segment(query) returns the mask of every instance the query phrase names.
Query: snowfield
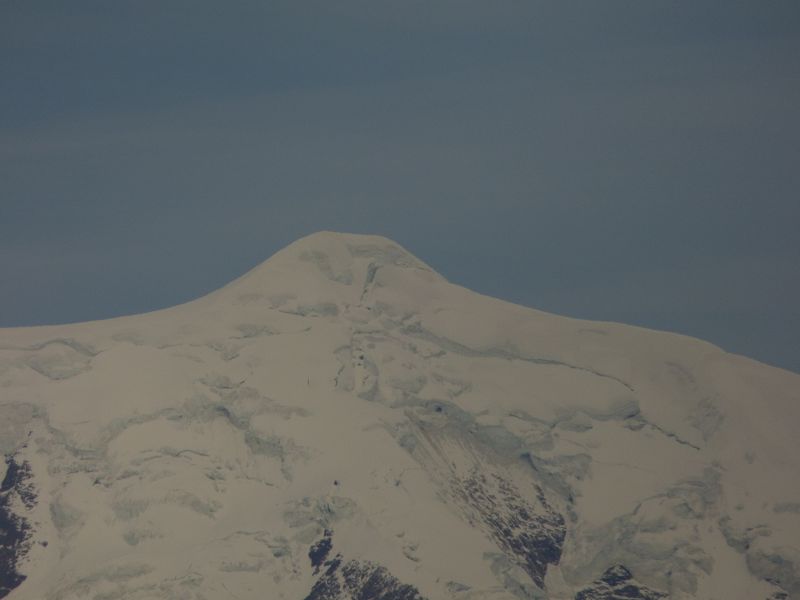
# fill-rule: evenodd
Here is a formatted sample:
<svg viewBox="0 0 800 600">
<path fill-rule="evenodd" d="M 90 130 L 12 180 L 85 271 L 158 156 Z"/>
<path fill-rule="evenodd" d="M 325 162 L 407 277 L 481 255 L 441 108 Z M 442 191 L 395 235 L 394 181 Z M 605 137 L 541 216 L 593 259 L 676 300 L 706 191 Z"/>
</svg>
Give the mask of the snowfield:
<svg viewBox="0 0 800 600">
<path fill-rule="evenodd" d="M 0 494 L 0 596 L 15 600 L 205 599 L 380 600 L 654 599 L 755 600 L 800 598 L 800 376 L 730 354 L 697 339 L 633 327 L 565 318 L 489 298 L 454 285 L 389 239 L 321 232 L 294 243 L 236 281 L 195 302 L 148 314 L 70 325 L 0 330 L 0 446 L 6 458 Z"/>
</svg>

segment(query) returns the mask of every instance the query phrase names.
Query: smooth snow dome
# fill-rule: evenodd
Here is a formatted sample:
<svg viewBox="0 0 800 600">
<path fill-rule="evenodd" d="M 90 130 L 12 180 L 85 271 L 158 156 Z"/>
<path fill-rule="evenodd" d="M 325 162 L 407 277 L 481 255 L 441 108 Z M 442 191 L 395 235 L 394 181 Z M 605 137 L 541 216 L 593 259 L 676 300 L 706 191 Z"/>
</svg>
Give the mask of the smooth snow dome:
<svg viewBox="0 0 800 600">
<path fill-rule="evenodd" d="M 683 2 L 628 0 L 408 0 L 388 2 L 365 0 L 169 1 L 5 0 L 0 12 L 0 327 L 44 325 L 109 318 L 171 307 L 215 290 L 301 236 L 328 229 L 385 235 L 414 250 L 450 281 L 491 296 L 571 317 L 626 323 L 703 338 L 727 350 L 800 373 L 800 220 L 798 148 L 800 137 L 800 3 L 796 0 L 694 0 Z"/>
<path fill-rule="evenodd" d="M 69 325 L 0 330 L 0 442 L 7 461 L 0 494 L 0 596 L 13 600 L 146 599 L 465 600 L 671 598 L 774 600 L 800 597 L 800 397 L 800 376 L 731 354 L 697 339 L 616 324 L 564 318 L 484 296 L 452 284 L 398 244 L 382 237 L 321 232 L 299 240 L 234 282 L 194 302 L 147 314 Z"/>
</svg>

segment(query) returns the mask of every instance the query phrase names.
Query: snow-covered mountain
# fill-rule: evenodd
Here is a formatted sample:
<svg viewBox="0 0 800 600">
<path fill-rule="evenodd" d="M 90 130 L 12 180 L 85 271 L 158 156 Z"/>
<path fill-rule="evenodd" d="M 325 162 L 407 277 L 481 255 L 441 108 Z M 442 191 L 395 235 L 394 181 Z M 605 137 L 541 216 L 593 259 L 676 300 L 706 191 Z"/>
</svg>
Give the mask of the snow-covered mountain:
<svg viewBox="0 0 800 600">
<path fill-rule="evenodd" d="M 464 600 L 663 598 L 737 599 L 800 598 L 800 376 L 736 356 L 696 339 L 632 327 L 563 318 L 486 297 L 450 283 L 398 245 L 382 237 L 319 233 L 298 241 L 233 283 L 197 301 L 153 313 L 83 324 L 0 330 L 0 445 L 7 461 L 0 499 L 0 595 L 15 600 L 131 599 Z"/>
</svg>

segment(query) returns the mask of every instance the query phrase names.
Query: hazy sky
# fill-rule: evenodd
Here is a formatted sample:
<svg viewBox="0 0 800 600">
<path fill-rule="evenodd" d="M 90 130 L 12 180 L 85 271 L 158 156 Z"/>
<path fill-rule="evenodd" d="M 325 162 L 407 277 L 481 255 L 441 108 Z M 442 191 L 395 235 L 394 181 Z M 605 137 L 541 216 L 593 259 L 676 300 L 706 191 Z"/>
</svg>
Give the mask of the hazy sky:
<svg viewBox="0 0 800 600">
<path fill-rule="evenodd" d="M 560 314 L 630 323 L 697 336 L 736 352 L 800 372 L 800 4 L 797 0 L 625 1 L 444 0 L 283 2 L 0 0 L 0 326 L 78 321 L 149 310 L 193 299 L 233 279 L 300 236 L 322 229 L 381 234 L 393 238 L 454 282 L 485 293 Z"/>
</svg>

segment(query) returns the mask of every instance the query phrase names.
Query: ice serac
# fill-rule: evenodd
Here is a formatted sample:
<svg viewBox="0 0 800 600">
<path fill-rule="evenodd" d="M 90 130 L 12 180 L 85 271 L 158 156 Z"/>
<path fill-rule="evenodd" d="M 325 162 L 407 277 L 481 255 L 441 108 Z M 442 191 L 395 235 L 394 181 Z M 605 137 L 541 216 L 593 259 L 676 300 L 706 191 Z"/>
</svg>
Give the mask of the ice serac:
<svg viewBox="0 0 800 600">
<path fill-rule="evenodd" d="M 557 599 L 800 599 L 800 435 L 800 378 L 686 337 L 615 324 L 568 319 L 493 299 L 452 284 L 397 244 L 382 237 L 321 233 L 301 239 L 229 285 L 191 303 L 144 315 L 72 325 L 0 330 L 0 447 L 6 458 L 0 493 L 0 594 L 13 600 L 142 599 L 474 600 Z"/>
</svg>

